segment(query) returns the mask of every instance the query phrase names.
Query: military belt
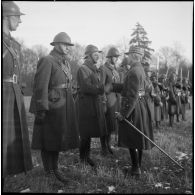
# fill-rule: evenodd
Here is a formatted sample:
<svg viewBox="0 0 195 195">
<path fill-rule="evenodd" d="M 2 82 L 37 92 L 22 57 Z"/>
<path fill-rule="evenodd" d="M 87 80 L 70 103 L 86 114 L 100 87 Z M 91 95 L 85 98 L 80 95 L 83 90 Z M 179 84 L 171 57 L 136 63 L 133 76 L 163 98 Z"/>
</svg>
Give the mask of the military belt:
<svg viewBox="0 0 195 195">
<path fill-rule="evenodd" d="M 14 76 L 4 79 L 3 78 L 3 82 L 8 82 L 16 84 L 18 83 L 18 76 L 15 74 L 12 75 Z"/>
<path fill-rule="evenodd" d="M 63 89 L 67 89 L 71 87 L 71 84 L 69 83 L 66 83 L 58 85 L 54 87 L 51 88 Z"/>
</svg>

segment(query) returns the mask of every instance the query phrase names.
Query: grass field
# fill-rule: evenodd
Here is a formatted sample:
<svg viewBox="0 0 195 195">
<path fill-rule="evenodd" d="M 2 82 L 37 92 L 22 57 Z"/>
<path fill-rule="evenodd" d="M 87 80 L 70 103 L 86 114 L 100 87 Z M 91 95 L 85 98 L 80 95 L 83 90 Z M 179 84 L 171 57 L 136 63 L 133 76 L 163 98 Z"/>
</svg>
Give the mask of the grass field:
<svg viewBox="0 0 195 195">
<path fill-rule="evenodd" d="M 114 152 L 114 156 L 102 157 L 99 139 L 93 139 L 91 153 L 92 160 L 93 158 L 98 165 L 97 174 L 88 166 L 84 167 L 80 164 L 78 149 L 60 153 L 59 166 L 60 168 L 70 180 L 69 184 L 59 188 L 51 185 L 43 175 L 43 168 L 39 151 L 32 151 L 32 154 L 34 169 L 26 175 L 22 174 L 12 177 L 6 178 L 4 192 L 19 192 L 27 189 L 31 192 L 48 193 L 115 193 L 146 193 L 189 194 L 193 193 L 193 183 L 192 150 L 192 142 L 193 138 L 192 127 L 192 109 L 187 111 L 187 121 L 175 122 L 173 129 L 166 126 L 169 121 L 162 123 L 160 130 L 154 129 L 155 142 L 176 160 L 185 168 L 185 171 L 182 170 L 156 148 L 154 148 L 150 151 L 144 151 L 142 163 L 142 174 L 139 179 L 129 176 L 124 177 L 124 170 L 131 167 L 131 162 L 128 150 L 123 148 L 118 148 L 113 137 L 112 144 Z M 25 103 L 27 111 L 30 139 L 32 138 L 32 133 L 34 116 L 28 112 L 29 102 L 29 98 L 25 98 Z"/>
</svg>

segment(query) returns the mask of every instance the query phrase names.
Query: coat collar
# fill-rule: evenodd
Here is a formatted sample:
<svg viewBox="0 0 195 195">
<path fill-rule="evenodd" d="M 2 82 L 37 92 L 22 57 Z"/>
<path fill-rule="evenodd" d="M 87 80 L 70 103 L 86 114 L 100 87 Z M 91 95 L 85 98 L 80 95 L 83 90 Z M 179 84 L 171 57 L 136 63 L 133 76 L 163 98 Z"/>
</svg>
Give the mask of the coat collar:
<svg viewBox="0 0 195 195">
<path fill-rule="evenodd" d="M 50 53 L 50 55 L 54 57 L 57 62 L 61 64 L 61 63 L 66 64 L 64 63 L 68 60 L 67 59 L 66 55 L 63 54 L 58 51 L 54 48 Z"/>
<path fill-rule="evenodd" d="M 3 32 L 3 41 L 9 46 L 13 45 L 12 44 L 12 38 L 10 33 L 8 34 L 10 35 L 8 35 Z"/>
<path fill-rule="evenodd" d="M 94 62 L 90 61 L 92 60 L 86 59 L 83 65 L 85 65 L 94 72 L 97 72 L 98 70 L 96 66 L 94 66 L 96 65 L 92 63 Z"/>
<path fill-rule="evenodd" d="M 141 63 L 139 62 L 134 62 L 131 64 L 131 68 L 129 69 L 131 69 L 136 66 L 141 66 L 142 67 Z"/>
<path fill-rule="evenodd" d="M 115 66 L 111 65 L 111 63 L 106 62 L 105 65 L 107 68 L 113 71 L 114 70 L 116 70 Z"/>
</svg>

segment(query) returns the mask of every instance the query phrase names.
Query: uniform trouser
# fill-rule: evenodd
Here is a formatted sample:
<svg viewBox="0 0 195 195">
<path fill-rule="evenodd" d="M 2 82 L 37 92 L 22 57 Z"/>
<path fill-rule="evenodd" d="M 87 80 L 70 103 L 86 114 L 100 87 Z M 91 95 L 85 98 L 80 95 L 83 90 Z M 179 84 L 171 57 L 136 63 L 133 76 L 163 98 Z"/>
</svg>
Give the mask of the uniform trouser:
<svg viewBox="0 0 195 195">
<path fill-rule="evenodd" d="M 57 151 L 51 151 L 43 150 L 42 148 L 41 152 L 41 156 L 44 168 L 45 171 L 47 172 L 51 170 L 57 170 L 58 168 L 58 162 L 59 152 Z"/>
<path fill-rule="evenodd" d="M 111 134 L 107 134 L 109 135 L 105 135 L 100 137 L 101 145 L 103 151 L 109 149 L 110 148 Z"/>
<path fill-rule="evenodd" d="M 174 115 L 169 114 L 169 125 L 172 126 L 173 126 L 174 116 Z"/>
<path fill-rule="evenodd" d="M 130 157 L 131 155 L 132 166 L 137 167 L 141 167 L 142 155 L 142 150 L 140 150 L 133 148 L 134 149 L 130 148 L 129 147 Z"/>
<path fill-rule="evenodd" d="M 80 149 L 79 147 L 80 153 L 80 159 L 83 160 L 84 160 L 89 157 L 90 153 L 90 149 L 91 139 L 90 137 L 85 138 L 87 137 L 81 137 L 80 144 Z"/>
</svg>

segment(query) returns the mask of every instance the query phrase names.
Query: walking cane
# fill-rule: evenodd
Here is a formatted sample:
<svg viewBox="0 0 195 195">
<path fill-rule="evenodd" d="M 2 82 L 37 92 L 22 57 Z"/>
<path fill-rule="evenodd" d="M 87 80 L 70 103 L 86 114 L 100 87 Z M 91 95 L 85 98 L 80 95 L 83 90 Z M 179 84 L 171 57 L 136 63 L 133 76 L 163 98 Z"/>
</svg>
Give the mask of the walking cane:
<svg viewBox="0 0 195 195">
<path fill-rule="evenodd" d="M 161 148 L 157 145 L 149 138 L 137 128 L 130 122 L 126 119 L 123 119 L 123 120 L 136 130 L 138 132 L 141 134 L 154 145 L 163 153 L 168 157 L 174 162 L 181 168 L 184 170 L 185 170 L 181 165 L 170 156 Z M 114 112 L 117 114 L 118 114 L 118 112 Z"/>
</svg>

